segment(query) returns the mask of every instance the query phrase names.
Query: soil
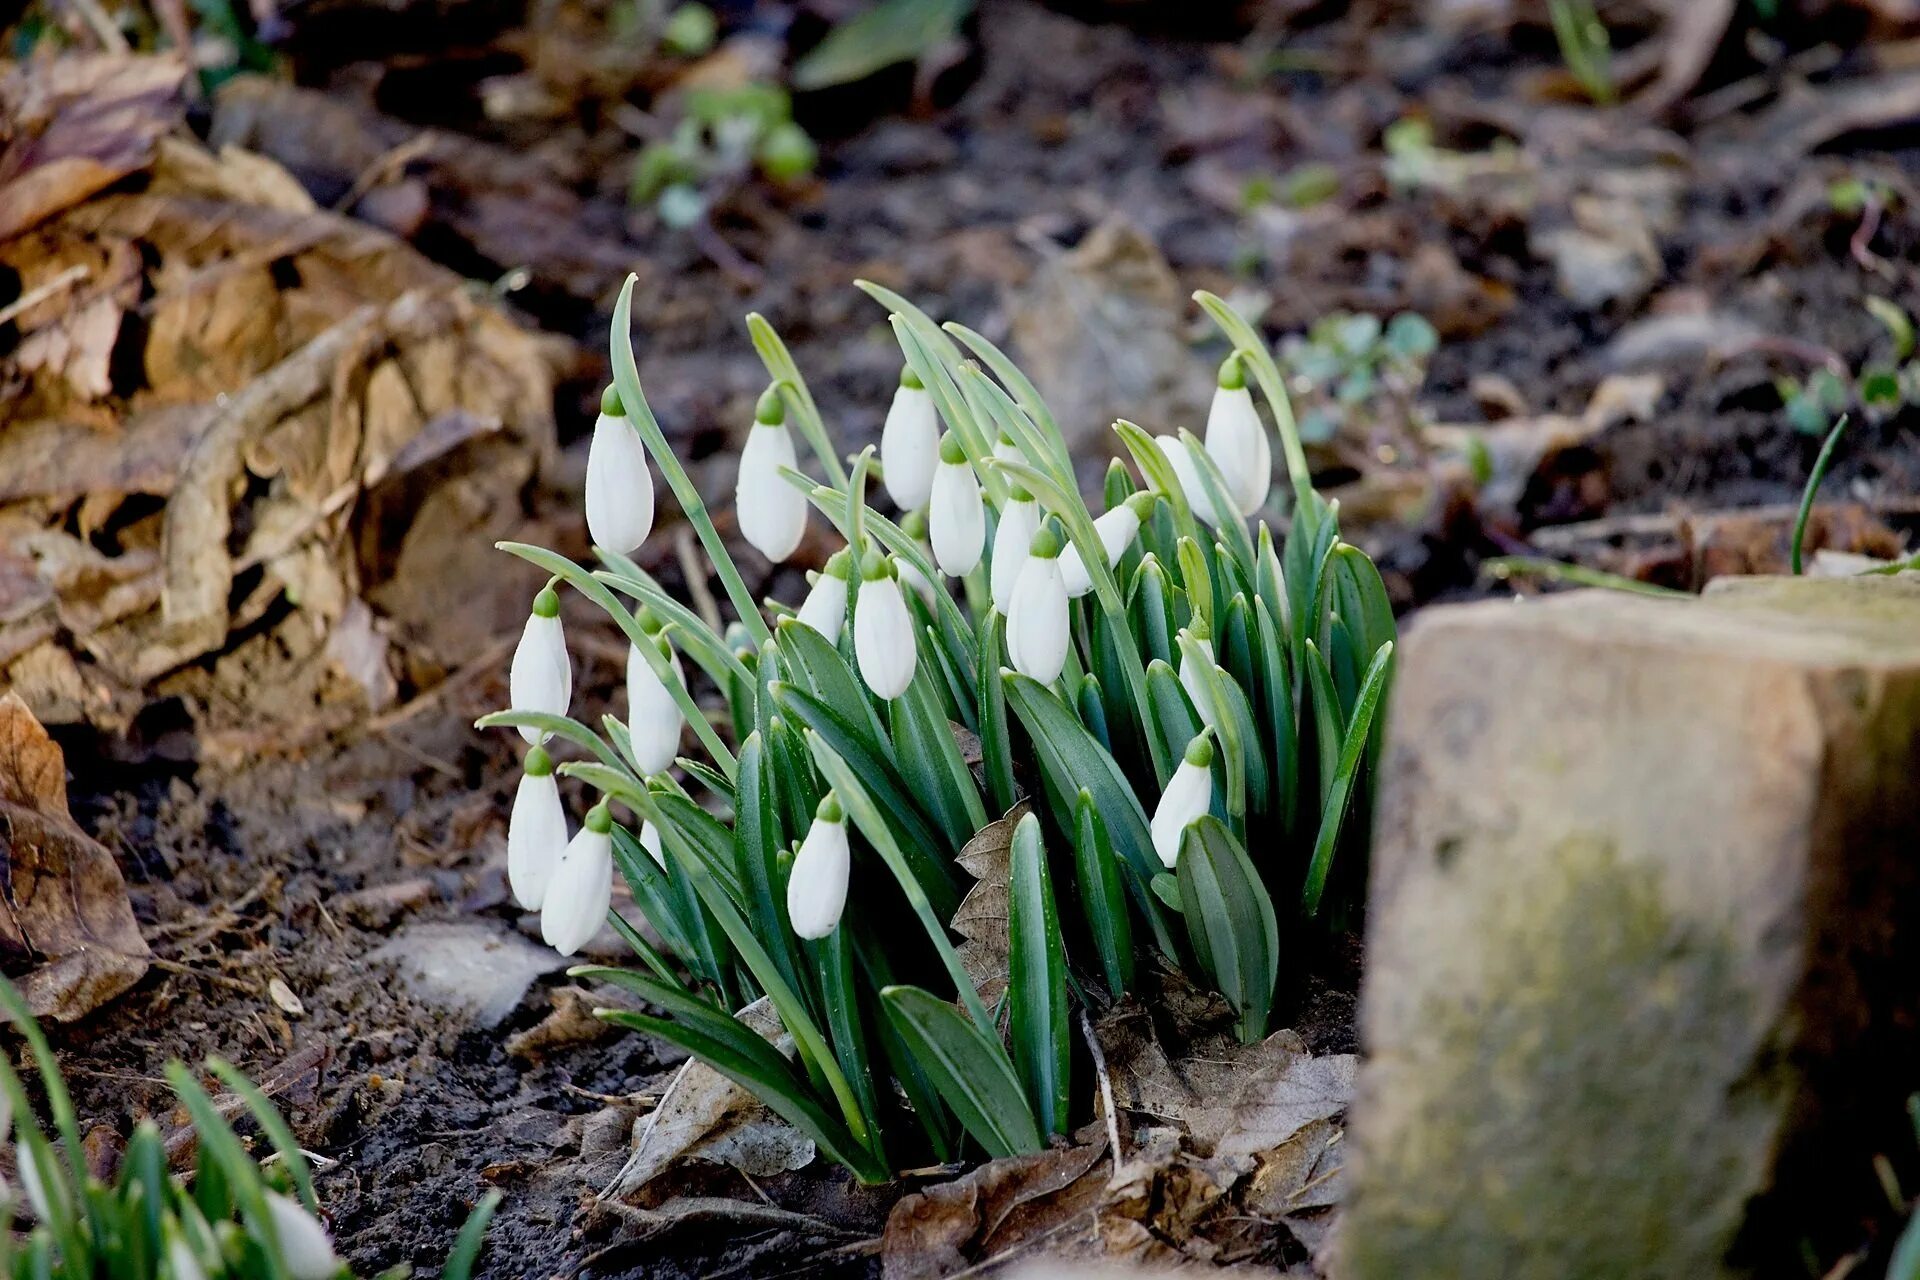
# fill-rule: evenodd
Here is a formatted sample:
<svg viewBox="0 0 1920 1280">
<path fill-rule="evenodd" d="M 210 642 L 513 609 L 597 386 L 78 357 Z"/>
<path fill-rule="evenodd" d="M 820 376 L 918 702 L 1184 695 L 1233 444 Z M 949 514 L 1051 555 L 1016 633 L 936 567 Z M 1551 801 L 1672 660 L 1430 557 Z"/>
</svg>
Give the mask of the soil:
<svg viewBox="0 0 1920 1280">
<path fill-rule="evenodd" d="M 1676 215 L 1642 297 L 1596 309 L 1568 302 L 1521 226 L 1471 204 L 1391 191 L 1373 172 L 1380 130 L 1407 113 L 1433 118 L 1442 145 L 1478 151 L 1529 107 L 1520 90 L 1556 65 L 1550 38 L 1531 25 L 1511 42 L 1440 38 L 1402 10 L 1364 5 L 1343 16 L 1294 5 L 1280 73 L 1253 67 L 1244 26 L 1183 36 L 1162 8 L 986 1 L 968 27 L 970 55 L 940 76 L 917 112 L 904 74 L 800 102 L 800 117 L 823 139 L 822 179 L 784 202 L 750 199 L 717 229 L 760 273 L 749 282 L 716 266 L 693 240 L 655 229 L 642 245 L 640 359 L 655 409 L 693 459 L 718 460 L 764 382 L 738 318 L 758 309 L 784 334 L 846 441 L 874 438 L 899 362 L 877 309 L 848 283 L 864 274 L 1000 338 L 1034 273 L 1118 211 L 1156 241 L 1182 288 L 1267 289 L 1270 327 L 1289 331 L 1336 307 L 1394 311 L 1414 304 L 1400 260 L 1412 241 L 1444 247 L 1447 260 L 1504 302 L 1448 322 L 1421 401 L 1439 421 L 1483 421 L 1472 380 L 1498 373 L 1535 411 L 1579 413 L 1610 366 L 1610 343 L 1649 314 L 1734 310 L 1756 329 L 1835 351 L 1851 367 L 1885 345 L 1864 294 L 1917 308 L 1915 201 L 1896 201 L 1865 241 L 1872 267 L 1851 251 L 1858 221 L 1802 196 L 1845 174 L 1871 172 L 1903 190 L 1911 153 L 1887 153 L 1888 139 L 1837 137 L 1814 155 L 1717 152 L 1680 167 Z M 124 741 L 65 733 L 76 816 L 121 858 L 142 927 L 162 961 L 139 987 L 56 1038 L 83 1114 L 121 1127 L 135 1114 L 171 1115 L 160 1064 L 218 1053 L 260 1077 L 314 1045 L 326 1047 L 325 1067 L 281 1096 L 305 1143 L 332 1162 L 320 1184 L 338 1241 L 363 1274 L 403 1262 L 432 1275 L 452 1228 L 489 1185 L 507 1191 L 482 1272 L 488 1276 L 878 1274 L 873 1247 L 893 1193 L 861 1193 L 824 1168 L 750 1185 L 715 1174 L 707 1190 L 739 1195 L 747 1208 L 678 1225 L 590 1208 L 590 1193 L 620 1166 L 630 1122 L 661 1087 L 678 1054 L 629 1034 L 512 1057 L 506 1041 L 544 1018 L 565 975 L 540 977 L 495 1028 L 425 1000 L 371 953 L 425 920 L 523 928 L 500 883 L 516 744 L 469 726 L 505 700 L 504 660 L 424 691 L 380 728 L 312 745 L 257 744 L 243 763 L 202 751 L 194 706 L 162 703 Z M 1487 591 L 1477 561 L 1567 520 L 1792 503 L 1819 443 L 1784 426 L 1771 375 L 1806 367 L 1753 347 L 1721 360 L 1675 354 L 1655 414 L 1585 443 L 1502 520 L 1367 526 L 1401 606 Z M 301 82 L 373 101 L 389 116 L 514 146 L 525 139 L 480 115 L 477 84 L 519 63 L 491 42 L 540 18 L 508 0 L 365 36 L 366 11 L 316 5 L 289 43 Z M 1280 174 L 1310 159 L 1334 165 L 1352 214 L 1275 240 L 1219 191 L 1218 173 Z M 1855 429 L 1827 484 L 1858 501 L 1916 491 L 1920 450 L 1906 417 Z M 586 549 L 576 513 L 581 442 L 603 373 L 590 354 L 560 407 L 567 464 L 528 498 L 528 519 L 576 554 Z M 1315 977 L 1301 1010 L 1316 1051 L 1351 1050 L 1357 943 Z M 601 352 L 608 299 L 538 282 L 516 298 L 528 317 Z M 615 635 L 580 615 L 583 705 L 606 702 L 619 678 Z M 573 182 L 598 225 L 622 225 L 617 179 L 588 175 Z M 479 279 L 513 267 L 452 241 L 424 247 Z M 266 977 L 282 978 L 304 1011 L 288 1013 L 261 995 Z M 827 1227 L 750 1216 L 754 1205 L 818 1217 Z M 1702 93 L 1753 71 L 1721 59 Z M 699 479 L 723 492 L 732 468 L 706 465 Z M 417 54 L 430 46 L 441 59 L 428 77 Z"/>
</svg>

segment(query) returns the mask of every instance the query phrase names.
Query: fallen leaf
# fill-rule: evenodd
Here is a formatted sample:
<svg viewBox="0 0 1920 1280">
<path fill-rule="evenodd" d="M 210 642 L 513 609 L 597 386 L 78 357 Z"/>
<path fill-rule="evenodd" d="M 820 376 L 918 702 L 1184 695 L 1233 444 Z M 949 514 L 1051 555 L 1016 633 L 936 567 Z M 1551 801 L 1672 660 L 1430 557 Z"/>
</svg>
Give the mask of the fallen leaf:
<svg viewBox="0 0 1920 1280">
<path fill-rule="evenodd" d="M 1659 37 L 1663 45 L 1659 74 L 1649 87 L 1633 104 L 1650 115 L 1662 114 L 1697 85 L 1721 45 L 1736 10 L 1735 0 L 1665 0 L 1657 6 L 1665 10 L 1666 22 Z"/>
<path fill-rule="evenodd" d="M 966 1270 L 988 1258 L 1001 1262 L 1031 1253 L 1097 1253 L 1096 1210 L 1106 1196 L 1107 1143 L 1099 1141 L 987 1162 L 959 1178 L 903 1198 L 890 1213 L 881 1244 L 883 1280 L 932 1280 Z"/>
<path fill-rule="evenodd" d="M 971 837 L 955 859 L 976 880 L 962 899 L 950 924 L 962 940 L 955 949 L 965 973 L 983 1002 L 993 1005 L 1005 992 L 1009 979 L 1010 955 L 1009 875 L 1011 842 L 1015 828 L 1032 807 L 1024 801 Z"/>
</svg>

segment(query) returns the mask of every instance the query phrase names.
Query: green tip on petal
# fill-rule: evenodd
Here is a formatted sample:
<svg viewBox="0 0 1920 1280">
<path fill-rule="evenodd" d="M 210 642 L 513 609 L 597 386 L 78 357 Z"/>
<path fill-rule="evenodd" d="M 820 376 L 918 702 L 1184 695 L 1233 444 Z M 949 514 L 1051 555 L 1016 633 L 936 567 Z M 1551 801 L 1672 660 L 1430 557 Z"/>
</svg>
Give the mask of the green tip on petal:
<svg viewBox="0 0 1920 1280">
<path fill-rule="evenodd" d="M 543 746 L 533 745 L 526 753 L 523 764 L 524 772 L 530 777 L 545 777 L 553 772 L 553 762 L 549 753 Z"/>
<path fill-rule="evenodd" d="M 924 384 L 910 366 L 903 365 L 898 383 L 903 387 L 915 390 L 924 390 Z"/>
<path fill-rule="evenodd" d="M 1204 644 L 1210 642 L 1212 638 L 1209 624 L 1204 615 L 1196 611 L 1191 618 L 1187 631 L 1191 638 Z"/>
<path fill-rule="evenodd" d="M 1009 500 L 1015 502 L 1033 502 L 1033 496 L 1025 489 L 1016 483 L 1009 485 Z"/>
<path fill-rule="evenodd" d="M 967 458 L 964 447 L 952 431 L 948 431 L 941 439 L 939 449 L 939 457 L 941 462 L 951 465 L 961 465 L 967 462 Z"/>
<path fill-rule="evenodd" d="M 908 536 L 918 541 L 924 539 L 927 533 L 928 521 L 927 511 L 924 507 L 908 512 L 900 521 L 900 527 Z"/>
<path fill-rule="evenodd" d="M 601 411 L 603 415 L 619 417 L 624 416 L 624 408 L 617 388 L 612 385 L 608 385 L 603 392 L 601 400 Z"/>
<path fill-rule="evenodd" d="M 635 620 L 645 633 L 651 635 L 656 635 L 662 630 L 663 624 L 659 617 L 648 607 L 643 605 L 635 613 Z"/>
<path fill-rule="evenodd" d="M 843 547 L 828 558 L 823 570 L 826 575 L 845 581 L 849 580 L 851 576 L 852 557 L 851 550 Z"/>
<path fill-rule="evenodd" d="M 1047 559 L 1056 558 L 1062 551 L 1064 542 L 1056 521 L 1050 517 L 1034 535 L 1029 545 L 1029 555 Z"/>
<path fill-rule="evenodd" d="M 1214 757 L 1214 748 L 1208 732 L 1204 732 L 1190 743 L 1185 752 L 1184 757 L 1185 762 L 1199 768 L 1210 768 Z"/>
<path fill-rule="evenodd" d="M 532 614 L 544 618 L 553 618 L 558 617 L 560 610 L 559 596 L 554 589 L 548 587 L 543 589 L 535 596 L 532 606 Z"/>
<path fill-rule="evenodd" d="M 609 808 L 604 801 L 589 810 L 583 823 L 587 829 L 602 835 L 609 834 L 614 826 Z"/>
<path fill-rule="evenodd" d="M 756 406 L 755 419 L 757 424 L 766 425 L 782 425 L 785 420 L 785 407 L 780 388 L 780 384 L 776 383 L 769 386 L 760 396 Z"/>
<path fill-rule="evenodd" d="M 1247 385 L 1244 364 L 1237 352 L 1228 356 L 1220 366 L 1217 380 L 1219 388 L 1226 390 L 1235 390 L 1242 389 Z"/>
<path fill-rule="evenodd" d="M 1137 519 L 1144 523 L 1151 518 L 1155 507 L 1160 500 L 1160 496 L 1154 491 L 1141 491 L 1128 496 L 1123 505 L 1132 511 Z"/>
<path fill-rule="evenodd" d="M 834 792 L 829 791 L 816 808 L 815 816 L 817 820 L 832 823 L 840 823 L 844 821 L 844 811 Z"/>
<path fill-rule="evenodd" d="M 863 567 L 863 580 L 871 582 L 886 579 L 894 576 L 895 571 L 892 563 L 883 553 L 874 552 L 869 554 Z"/>
</svg>

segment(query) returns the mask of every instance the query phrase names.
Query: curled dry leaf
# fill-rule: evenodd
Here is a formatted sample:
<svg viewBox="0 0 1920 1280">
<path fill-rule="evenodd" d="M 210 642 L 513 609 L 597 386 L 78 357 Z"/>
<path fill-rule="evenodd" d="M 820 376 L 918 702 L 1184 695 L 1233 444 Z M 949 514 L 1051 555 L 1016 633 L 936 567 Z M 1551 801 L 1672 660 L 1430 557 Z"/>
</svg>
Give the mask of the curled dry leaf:
<svg viewBox="0 0 1920 1280">
<path fill-rule="evenodd" d="M 1030 810 L 1030 803 L 1023 801 L 1002 817 L 983 828 L 970 839 L 957 856 L 957 863 L 975 879 L 949 923 L 962 939 L 956 948 L 963 969 L 984 1003 L 993 1004 L 1005 993 L 1009 981 L 1010 953 L 1009 875 L 1011 842 L 1018 823 Z"/>
<path fill-rule="evenodd" d="M 1102 1251 L 1096 1235 L 1097 1214 L 1107 1196 L 1108 1147 L 1103 1138 L 1089 1143 L 992 1161 L 954 1180 L 901 1199 L 889 1216 L 882 1242 L 884 1280 L 930 1280 L 960 1272 L 986 1259 L 1007 1260 L 1029 1254 L 1088 1256 Z"/>
<path fill-rule="evenodd" d="M 133 916 L 121 874 L 111 854 L 79 828 L 67 811 L 64 756 L 22 699 L 10 693 L 0 698 L 0 902 L 0 961 L 22 990 L 36 1016 L 72 1022 L 127 989 L 144 975 L 151 955 Z"/>
</svg>

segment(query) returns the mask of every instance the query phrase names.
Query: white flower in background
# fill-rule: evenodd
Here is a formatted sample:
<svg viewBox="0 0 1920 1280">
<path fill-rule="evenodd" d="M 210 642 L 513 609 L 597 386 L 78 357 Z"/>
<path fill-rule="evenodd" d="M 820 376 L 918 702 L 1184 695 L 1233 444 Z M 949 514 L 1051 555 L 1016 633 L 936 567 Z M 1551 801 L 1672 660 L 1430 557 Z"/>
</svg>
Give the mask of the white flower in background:
<svg viewBox="0 0 1920 1280">
<path fill-rule="evenodd" d="M 166 1265 L 170 1280 L 207 1280 L 207 1273 L 178 1227 L 169 1218 L 164 1225 Z"/>
<path fill-rule="evenodd" d="M 1199 656 L 1192 655 L 1184 644 L 1181 648 L 1178 678 L 1205 727 L 1213 729 L 1218 727 L 1218 714 L 1210 694 L 1211 685 L 1203 668 L 1210 660 L 1210 652 Z M 1204 623 L 1197 615 L 1187 633 L 1204 650 L 1210 650 L 1210 635 Z"/>
<path fill-rule="evenodd" d="M 1213 747 L 1205 731 L 1190 742 L 1181 763 L 1169 781 L 1155 809 L 1150 826 L 1153 846 L 1164 866 L 1171 870 L 1176 866 L 1184 833 L 1190 824 L 1207 813 L 1211 807 Z"/>
<path fill-rule="evenodd" d="M 890 701 L 902 695 L 911 684 L 917 661 L 914 627 L 891 561 L 876 554 L 865 571 L 854 610 L 855 622 L 854 645 L 861 676 L 873 694 Z"/>
<path fill-rule="evenodd" d="M 1199 470 L 1180 437 L 1167 435 L 1154 437 L 1156 443 L 1174 471 L 1181 489 L 1195 517 L 1203 523 L 1217 527 L 1220 521 L 1201 479 Z"/>
<path fill-rule="evenodd" d="M 671 690 L 637 646 L 630 645 L 626 673 L 629 708 L 628 725 L 635 761 L 644 776 L 668 769 L 679 752 L 685 718 Z M 684 684 L 684 673 L 677 655 L 663 636 L 654 636 L 653 642 L 666 662 L 674 679 Z"/>
<path fill-rule="evenodd" d="M 940 450 L 940 430 L 934 401 L 911 369 L 904 367 L 882 430 L 880 450 L 884 484 L 891 499 L 903 513 L 924 507 L 929 501 Z"/>
<path fill-rule="evenodd" d="M 510 701 L 512 710 L 565 715 L 569 709 L 572 682 L 571 665 L 559 612 L 559 597 L 550 586 L 537 593 L 527 622 L 512 659 L 510 670 Z M 552 735 L 524 726 L 518 730 L 527 742 L 538 745 Z"/>
<path fill-rule="evenodd" d="M 1001 512 L 995 534 L 989 572 L 991 598 L 996 609 L 1004 615 L 1010 610 L 1015 583 L 1027 561 L 1030 544 L 1040 522 L 1038 506 L 1029 494 L 1016 486 L 1010 490 L 1009 500 Z"/>
<path fill-rule="evenodd" d="M 812 628 L 832 645 L 837 644 L 845 623 L 850 592 L 850 578 L 852 570 L 851 552 L 845 548 L 831 555 L 821 572 L 815 576 L 810 589 L 796 615 L 798 621 Z"/>
<path fill-rule="evenodd" d="M 665 861 L 661 833 L 652 821 L 644 821 L 638 836 L 638 842 L 661 869 L 665 870 Z"/>
<path fill-rule="evenodd" d="M 1026 456 L 1016 441 L 1006 432 L 1002 430 L 995 443 L 993 455 L 997 460 L 1023 463 L 1027 461 Z"/>
<path fill-rule="evenodd" d="M 343 1264 L 336 1254 L 325 1230 L 317 1219 L 298 1203 L 279 1192 L 268 1190 L 265 1195 L 269 1215 L 282 1257 L 293 1280 L 330 1280 L 342 1270 Z"/>
<path fill-rule="evenodd" d="M 1137 538 L 1144 520 L 1158 498 L 1154 494 L 1143 492 L 1133 495 L 1095 520 L 1094 527 L 1104 551 L 1108 568 L 1112 568 Z M 1060 558 L 1061 573 L 1069 599 L 1081 598 L 1092 590 L 1092 581 L 1077 546 L 1070 544 L 1063 549 Z"/>
<path fill-rule="evenodd" d="M 550 756 L 543 746 L 535 745 L 528 750 L 510 814 L 508 833 L 508 881 L 515 899 L 525 910 L 540 910 L 548 884 L 568 841 L 567 822 Z"/>
<path fill-rule="evenodd" d="M 1245 372 L 1238 355 L 1231 356 L 1221 365 L 1204 435 L 1205 448 L 1219 468 L 1228 493 L 1244 516 L 1254 515 L 1265 504 L 1271 484 L 1272 468 L 1270 440 L 1246 385 Z"/>
<path fill-rule="evenodd" d="M 934 609 L 936 585 L 913 564 L 903 557 L 896 557 L 895 562 L 900 582 L 905 586 L 915 591 L 929 610 Z"/>
<path fill-rule="evenodd" d="M 543 940 L 564 956 L 572 956 L 596 934 L 604 923 L 611 905 L 613 863 L 611 838 L 612 818 L 604 802 L 588 812 L 584 824 L 566 848 L 550 880 L 542 910 L 541 927 Z"/>
<path fill-rule="evenodd" d="M 32 1146 L 26 1142 L 18 1142 L 15 1147 L 16 1165 L 23 1191 L 37 1221 L 43 1223 L 51 1223 L 53 1216 L 50 1194 L 51 1189 L 41 1174 Z"/>
<path fill-rule="evenodd" d="M 808 498 L 780 475 L 783 468 L 797 467 L 797 454 L 785 421 L 785 409 L 777 388 L 770 388 L 760 399 L 755 421 L 741 454 L 735 494 L 736 518 L 742 536 L 773 563 L 782 563 L 795 552 L 805 534 L 808 512 Z"/>
<path fill-rule="evenodd" d="M 1017 671 L 1045 685 L 1051 685 L 1061 674 L 1070 645 L 1069 606 L 1059 558 L 1063 540 L 1051 521 L 1031 539 L 1029 555 L 1015 585 L 1007 620 L 1006 641 L 1009 660 Z"/>
<path fill-rule="evenodd" d="M 933 479 L 928 516 L 928 532 L 935 560 L 942 573 L 962 578 L 978 565 L 985 543 L 986 519 L 981 487 L 958 439 L 950 432 L 941 440 L 938 465 Z"/>
<path fill-rule="evenodd" d="M 633 424 L 625 415 L 615 387 L 608 387 L 602 399 L 602 410 L 596 422 L 590 446 L 585 487 L 585 509 L 590 538 L 594 545 L 622 554 L 629 554 L 644 542 L 654 521 L 655 499 L 645 446 Z"/>
<path fill-rule="evenodd" d="M 832 934 L 842 916 L 846 900 L 850 866 L 849 845 L 843 810 L 835 795 L 830 791 L 817 807 L 816 814 L 794 860 L 787 886 L 787 911 L 794 932 L 803 939 L 822 939 Z"/>
</svg>

